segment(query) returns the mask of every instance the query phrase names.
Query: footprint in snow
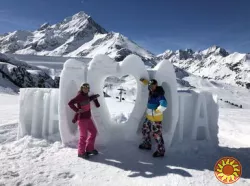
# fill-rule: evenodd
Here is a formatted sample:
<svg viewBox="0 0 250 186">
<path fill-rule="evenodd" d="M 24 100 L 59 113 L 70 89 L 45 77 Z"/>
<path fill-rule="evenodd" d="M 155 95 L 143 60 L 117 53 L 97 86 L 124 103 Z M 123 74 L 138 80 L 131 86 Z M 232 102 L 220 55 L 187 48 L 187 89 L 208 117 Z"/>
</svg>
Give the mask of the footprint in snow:
<svg viewBox="0 0 250 186">
<path fill-rule="evenodd" d="M 17 172 L 9 171 L 4 174 L 2 175 L 8 175 L 12 177 L 18 177 L 19 175 L 19 173 Z"/>
<path fill-rule="evenodd" d="M 21 158 L 21 156 L 19 155 L 17 156 L 12 156 L 8 157 L 8 160 L 13 160 Z"/>
<path fill-rule="evenodd" d="M 33 186 L 33 184 L 29 183 L 22 185 L 23 186 Z M 15 185 L 17 186 L 21 186 L 22 183 L 22 181 L 20 181 Z M 0 186 L 1 186 L 1 185 L 0 184 Z"/>
<path fill-rule="evenodd" d="M 20 186 L 22 183 L 22 181 L 20 181 L 16 183 L 16 186 Z"/>
<path fill-rule="evenodd" d="M 57 177 L 65 179 L 69 178 L 73 178 L 74 176 L 75 175 L 69 172 L 64 172 L 57 175 L 59 176 Z"/>
</svg>

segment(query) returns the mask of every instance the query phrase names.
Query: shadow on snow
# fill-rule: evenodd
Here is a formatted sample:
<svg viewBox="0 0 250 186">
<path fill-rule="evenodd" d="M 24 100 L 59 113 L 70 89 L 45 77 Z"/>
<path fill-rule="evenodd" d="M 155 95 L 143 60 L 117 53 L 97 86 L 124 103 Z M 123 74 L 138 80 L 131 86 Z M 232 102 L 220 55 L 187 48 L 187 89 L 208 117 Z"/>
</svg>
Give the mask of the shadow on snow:
<svg viewBox="0 0 250 186">
<path fill-rule="evenodd" d="M 202 171 L 206 170 L 213 171 L 215 163 L 221 158 L 225 156 L 229 156 L 237 158 L 240 162 L 242 166 L 242 178 L 250 178 L 250 167 L 249 169 L 250 161 L 249 155 L 250 153 L 250 148 L 232 148 L 207 145 L 207 146 L 203 144 L 205 142 L 197 143 L 193 146 L 180 148 L 172 148 L 167 152 L 165 158 L 153 158 L 152 156 L 153 150 L 149 151 L 141 150 L 137 148 L 137 144 L 125 143 L 124 142 L 120 143 L 115 142 L 104 148 L 104 147 L 99 148 L 101 153 L 98 156 L 90 157 L 89 161 L 97 162 L 111 166 L 119 168 L 125 171 L 129 171 L 133 172 L 128 177 L 140 177 L 150 178 L 154 177 L 165 176 L 169 174 L 176 174 L 185 177 L 193 177 L 188 171 L 183 169 L 191 169 L 195 170 Z"/>
</svg>

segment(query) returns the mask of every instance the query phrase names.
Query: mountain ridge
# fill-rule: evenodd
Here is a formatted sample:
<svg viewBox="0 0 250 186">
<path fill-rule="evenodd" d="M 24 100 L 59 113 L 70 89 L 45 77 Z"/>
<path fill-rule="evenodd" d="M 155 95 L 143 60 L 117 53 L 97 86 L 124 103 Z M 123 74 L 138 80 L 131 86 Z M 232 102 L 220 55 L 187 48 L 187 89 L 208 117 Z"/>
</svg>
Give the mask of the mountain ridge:
<svg viewBox="0 0 250 186">
<path fill-rule="evenodd" d="M 217 80 L 226 83 L 235 85 L 239 85 L 250 89 L 250 54 L 240 53 L 236 52 L 229 54 L 225 49 L 218 46 L 213 46 L 207 49 L 194 52 L 190 49 L 182 50 L 170 51 L 172 50 L 167 50 L 163 53 L 157 56 L 157 60 L 160 61 L 166 59 L 179 68 L 183 69 L 192 74 L 199 76 L 203 78 Z"/>
<path fill-rule="evenodd" d="M 145 65 L 152 67 L 161 61 L 167 59 L 178 68 L 182 68 L 188 72 L 201 77 L 225 82 L 250 88 L 250 64 L 250 54 L 244 54 L 235 52 L 231 53 L 227 52 L 224 48 L 216 45 L 210 47 L 204 50 L 195 51 L 191 49 L 167 50 L 164 53 L 156 55 L 140 46 L 123 35 L 112 31 L 110 32 L 94 21 L 92 17 L 82 11 L 74 15 L 67 17 L 60 22 L 55 24 L 43 23 L 37 30 L 33 31 L 20 30 L 8 33 L 0 36 L 0 53 L 28 54 L 29 55 L 56 56 L 76 57 L 78 56 L 92 58 L 97 54 L 106 54 L 117 61 L 121 61 L 127 56 L 131 54 L 136 54 L 144 61 Z"/>
<path fill-rule="evenodd" d="M 80 12 L 72 16 L 65 18 L 61 22 L 51 25 L 47 23 L 42 24 L 36 31 L 23 31 L 19 30 L 6 34 L 0 38 L 0 52 L 3 53 L 29 54 L 34 55 L 58 56 L 77 57 L 75 56 L 92 57 L 97 54 L 106 54 L 118 61 L 123 60 L 128 54 L 135 54 L 142 58 L 146 65 L 152 66 L 156 64 L 153 60 L 154 56 L 151 52 L 141 47 L 121 34 L 107 31 L 97 23 L 90 16 L 83 12 Z"/>
</svg>

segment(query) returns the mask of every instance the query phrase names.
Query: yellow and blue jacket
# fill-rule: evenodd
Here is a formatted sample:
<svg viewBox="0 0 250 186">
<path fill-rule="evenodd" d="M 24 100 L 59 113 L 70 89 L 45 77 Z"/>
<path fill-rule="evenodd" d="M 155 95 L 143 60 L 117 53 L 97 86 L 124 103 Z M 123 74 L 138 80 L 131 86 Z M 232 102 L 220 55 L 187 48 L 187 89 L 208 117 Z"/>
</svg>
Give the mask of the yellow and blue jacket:
<svg viewBox="0 0 250 186">
<path fill-rule="evenodd" d="M 147 105 L 146 118 L 151 121 L 162 121 L 163 119 L 163 112 L 166 110 L 167 106 L 167 101 L 164 95 L 165 94 L 164 90 L 161 86 L 157 86 L 156 90 L 152 92 L 150 90 L 149 95 L 149 97 Z M 148 84 L 148 81 L 146 80 L 142 80 L 143 84 L 146 85 Z"/>
</svg>

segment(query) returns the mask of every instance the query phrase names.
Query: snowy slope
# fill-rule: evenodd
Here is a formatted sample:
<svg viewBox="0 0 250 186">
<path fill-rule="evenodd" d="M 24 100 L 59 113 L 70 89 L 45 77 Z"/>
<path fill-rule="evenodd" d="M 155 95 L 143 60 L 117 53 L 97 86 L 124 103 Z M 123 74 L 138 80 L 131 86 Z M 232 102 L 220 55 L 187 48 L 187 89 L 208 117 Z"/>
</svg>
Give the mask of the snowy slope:
<svg viewBox="0 0 250 186">
<path fill-rule="evenodd" d="M 198 90 L 204 91 L 208 91 L 218 96 L 220 108 L 232 108 L 236 109 L 240 107 L 234 106 L 236 105 L 240 106 L 241 104 L 243 108 L 250 109 L 250 90 L 243 87 L 239 87 L 236 85 L 232 85 L 224 83 L 219 82 L 214 80 L 203 79 L 203 78 L 192 75 L 189 76 L 182 79 L 188 82 L 189 82 L 191 86 Z M 179 88 L 182 89 L 184 88 Z"/>
<path fill-rule="evenodd" d="M 18 92 L 19 88 L 19 87 L 15 85 L 15 84 L 8 80 L 4 78 L 3 77 L 2 73 L 0 76 L 0 90 L 4 92 L 10 93 L 11 92 Z"/>
<path fill-rule="evenodd" d="M 185 90 L 194 89 L 200 91 L 207 91 L 212 93 L 218 96 L 219 102 L 219 106 L 222 108 L 231 108 L 236 109 L 240 107 L 240 105 L 245 109 L 250 109 L 250 90 L 243 87 L 238 87 L 237 85 L 233 85 L 221 82 L 214 80 L 204 79 L 200 77 L 190 74 L 186 74 L 185 71 L 176 72 L 177 76 L 178 86 L 178 90 Z M 136 99 L 137 85 L 136 81 L 133 76 L 128 76 L 122 79 L 111 77 L 108 79 L 106 79 L 106 86 L 103 91 L 113 98 L 119 97 L 119 88 L 124 88 L 125 92 L 122 97 L 128 102 L 132 102 Z"/>
<path fill-rule="evenodd" d="M 97 54 L 107 54 L 118 61 L 120 61 L 128 55 L 132 53 L 139 55 L 144 60 L 146 64 L 150 65 L 154 64 L 153 59 L 153 54 L 142 48 L 121 34 L 112 32 L 108 32 L 94 21 L 92 18 L 83 12 L 79 12 L 71 17 L 66 18 L 62 22 L 52 25 L 47 23 L 42 25 L 38 30 L 32 32 L 26 31 L 17 31 L 10 33 L 5 36 L 0 38 L 0 52 L 5 53 L 27 54 L 53 56 L 71 56 L 69 57 L 77 56 L 92 57 Z"/>
<path fill-rule="evenodd" d="M 182 50 L 172 51 L 168 50 L 164 53 L 157 56 L 157 60 L 168 59 L 175 65 L 180 68 L 184 69 L 190 73 L 197 75 L 201 77 L 220 81 L 226 83 L 234 85 L 239 85 L 250 89 L 250 54 L 242 54 L 237 52 L 230 54 L 224 49 L 217 46 L 214 46 L 202 51 L 195 52 L 190 49 L 186 50 Z"/>
<path fill-rule="evenodd" d="M 55 80 L 50 77 L 47 70 L 46 69 L 31 65 L 23 61 L 18 60 L 12 57 L 10 57 L 0 53 L 0 87 L 10 88 L 14 91 L 18 91 L 19 88 L 30 87 L 56 87 L 60 86 L 56 79 Z"/>
<path fill-rule="evenodd" d="M 138 149 L 138 144 L 130 142 L 113 140 L 109 145 L 97 147 L 100 152 L 98 156 L 92 157 L 88 160 L 84 160 L 77 158 L 77 149 L 65 147 L 58 141 L 52 142 L 26 137 L 16 141 L 18 110 L 18 95 L 8 95 L 1 93 L 0 98 L 0 117 L 2 120 L 0 127 L 0 162 L 1 166 L 0 173 L 0 185 L 10 186 L 15 185 L 94 185 L 122 186 L 129 185 L 151 185 L 208 186 L 220 186 L 224 185 L 217 180 L 213 171 L 214 165 L 218 159 L 224 156 L 233 156 L 240 160 L 243 167 L 243 173 L 241 178 L 232 185 L 239 186 L 248 186 L 250 183 L 249 155 L 250 151 L 249 139 L 250 127 L 249 123 L 250 117 L 250 110 L 244 109 L 220 109 L 219 124 L 219 146 L 215 147 L 203 142 L 186 143 L 175 146 L 168 151 L 165 159 L 155 159 L 151 157 L 153 151 L 147 152 Z M 122 104 L 110 98 L 107 98 L 110 113 L 118 119 L 122 120 L 123 115 L 128 115 L 131 110 L 131 103 L 122 102 Z"/>
</svg>

